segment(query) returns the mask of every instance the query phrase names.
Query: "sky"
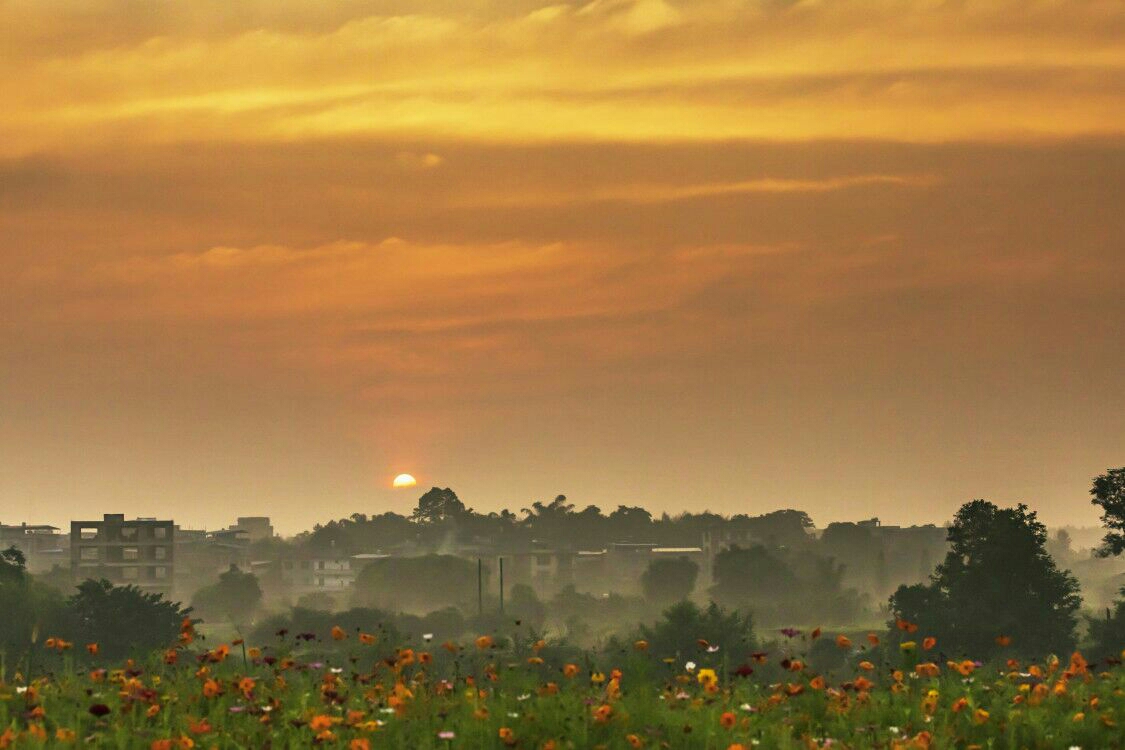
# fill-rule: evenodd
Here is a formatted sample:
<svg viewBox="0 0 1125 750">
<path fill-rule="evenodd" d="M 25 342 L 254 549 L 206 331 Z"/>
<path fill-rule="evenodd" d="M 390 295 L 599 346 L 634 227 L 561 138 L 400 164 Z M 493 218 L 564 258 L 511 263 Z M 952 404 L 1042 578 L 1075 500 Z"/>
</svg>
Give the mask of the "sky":
<svg viewBox="0 0 1125 750">
<path fill-rule="evenodd" d="M 807 510 L 818 524 L 878 516 L 886 523 L 942 523 L 970 498 L 1029 503 L 1048 524 L 1096 524 L 1088 493 L 1092 477 L 1125 461 L 1125 9 L 1118 0 L 574 0 L 0 0 L 0 520 L 56 523 L 111 512 L 172 518 L 188 527 L 225 527 L 238 515 L 269 515 L 284 534 L 354 513 L 410 512 L 422 488 L 448 485 L 476 510 L 517 509 L 562 493 L 579 505 L 758 514 L 789 506 Z M 391 490 L 392 476 L 412 472 L 421 488 Z"/>
</svg>

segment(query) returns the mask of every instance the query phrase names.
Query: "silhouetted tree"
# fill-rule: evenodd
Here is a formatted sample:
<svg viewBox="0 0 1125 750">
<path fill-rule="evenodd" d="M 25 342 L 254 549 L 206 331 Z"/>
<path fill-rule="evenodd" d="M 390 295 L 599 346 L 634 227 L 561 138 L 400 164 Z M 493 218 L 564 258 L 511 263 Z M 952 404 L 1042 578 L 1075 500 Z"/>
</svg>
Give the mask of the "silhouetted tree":
<svg viewBox="0 0 1125 750">
<path fill-rule="evenodd" d="M 1102 521 L 1108 531 L 1097 554 L 1103 557 L 1121 554 L 1125 549 L 1125 467 L 1108 470 L 1106 473 L 1095 478 L 1090 493 L 1093 498 L 1091 502 L 1102 510 Z"/>
<path fill-rule="evenodd" d="M 718 601 L 733 606 L 743 606 L 770 600 L 775 601 L 790 592 L 798 582 L 791 568 L 781 559 L 773 554 L 762 544 L 746 548 L 733 545 L 715 556 L 712 575 L 715 582 L 710 594 Z"/>
<path fill-rule="evenodd" d="M 522 624 L 536 629 L 541 628 L 546 618 L 546 607 L 537 597 L 533 588 L 526 584 L 517 584 L 512 587 L 506 608 L 506 612 L 513 619 L 520 620 Z"/>
<path fill-rule="evenodd" d="M 32 641 L 33 635 L 38 635 L 38 642 L 50 636 L 71 637 L 64 599 L 58 591 L 34 581 L 26 572 L 24 555 L 18 548 L 12 547 L 0 553 L 0 648 L 6 653 L 8 665 L 13 668 L 34 645 Z"/>
<path fill-rule="evenodd" d="M 262 599 L 262 591 L 257 578 L 254 574 L 242 571 L 232 563 L 230 568 L 219 576 L 218 582 L 197 591 L 192 601 L 192 608 L 205 618 L 222 619 L 240 623 L 253 617 Z"/>
<path fill-rule="evenodd" d="M 695 586 L 699 570 L 698 564 L 685 557 L 656 559 L 651 561 L 641 577 L 642 590 L 646 599 L 659 604 L 668 604 L 686 599 L 690 596 Z"/>
<path fill-rule="evenodd" d="M 890 599 L 891 612 L 897 617 L 918 624 L 920 634 L 935 636 L 945 649 L 984 659 L 996 651 L 998 636 L 1010 636 L 1014 648 L 1033 655 L 1071 649 L 1075 639 L 1076 614 L 1081 602 L 1078 583 L 1068 571 L 1059 570 L 1045 548 L 1047 534 L 1045 526 L 1022 504 L 1014 508 L 1001 508 L 982 499 L 963 504 L 948 531 L 949 551 L 927 585 L 901 586 Z"/>
<path fill-rule="evenodd" d="M 145 592 L 132 585 L 115 586 L 107 580 L 87 579 L 79 585 L 77 593 L 67 601 L 74 619 L 75 637 L 82 642 L 95 642 L 100 644 L 102 654 L 109 658 L 120 658 L 132 652 L 142 653 L 171 645 L 176 641 L 182 620 L 192 611 L 181 607 L 180 603 L 167 600 L 159 593 Z"/>
<path fill-rule="evenodd" d="M 466 507 L 452 489 L 433 487 L 418 499 L 418 503 L 411 517 L 413 520 L 425 523 L 434 523 L 453 518 L 457 518 L 466 512 Z"/>
</svg>

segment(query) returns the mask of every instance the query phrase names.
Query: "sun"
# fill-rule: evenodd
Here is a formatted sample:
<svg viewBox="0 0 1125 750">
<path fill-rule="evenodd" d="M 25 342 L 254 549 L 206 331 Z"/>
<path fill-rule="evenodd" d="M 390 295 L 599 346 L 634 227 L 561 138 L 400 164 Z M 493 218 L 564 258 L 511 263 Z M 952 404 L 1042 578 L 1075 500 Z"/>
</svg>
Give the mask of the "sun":
<svg viewBox="0 0 1125 750">
<path fill-rule="evenodd" d="M 413 487 L 417 484 L 416 480 L 412 475 L 405 473 L 396 476 L 391 484 L 395 488 L 404 488 Z"/>
</svg>

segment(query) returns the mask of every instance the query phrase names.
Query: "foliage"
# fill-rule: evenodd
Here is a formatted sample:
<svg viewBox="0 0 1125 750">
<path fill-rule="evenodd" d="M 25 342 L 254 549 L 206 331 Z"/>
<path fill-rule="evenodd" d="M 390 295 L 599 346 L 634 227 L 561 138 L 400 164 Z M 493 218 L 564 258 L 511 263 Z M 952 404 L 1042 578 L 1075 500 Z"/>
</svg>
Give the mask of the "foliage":
<svg viewBox="0 0 1125 750">
<path fill-rule="evenodd" d="M 1092 654 L 1097 657 L 1112 659 L 1120 655 L 1125 647 L 1125 587 L 1122 588 L 1112 610 L 1107 612 L 1105 617 L 1097 616 L 1087 616 L 1087 637 L 1090 642 Z"/>
<path fill-rule="evenodd" d="M 981 499 L 962 505 L 948 531 L 950 550 L 928 585 L 902 586 L 891 596 L 890 607 L 896 618 L 916 623 L 952 652 L 988 656 L 1003 648 L 1004 639 L 1009 639 L 1023 653 L 1061 652 L 1072 647 L 1075 640 L 1076 613 L 1081 603 L 1078 583 L 1068 572 L 1059 570 L 1045 548 L 1047 538 L 1045 526 L 1022 504 L 1014 508 L 1001 508 Z"/>
<path fill-rule="evenodd" d="M 36 582 L 27 574 L 23 554 L 19 549 L 12 547 L 0 553 L 0 614 L 0 647 L 12 664 L 22 660 L 42 632 L 52 632 L 69 633 L 65 603 L 61 594 L 52 588 Z"/>
<path fill-rule="evenodd" d="M 241 623 L 253 617 L 262 599 L 262 591 L 257 578 L 254 574 L 239 570 L 233 563 L 229 569 L 220 575 L 218 582 L 197 591 L 192 601 L 192 608 L 205 618 L 228 620 L 232 622 Z"/>
<path fill-rule="evenodd" d="M 660 620 L 651 626 L 641 626 L 639 633 L 654 653 L 662 657 L 674 657 L 681 660 L 699 652 L 701 639 L 725 654 L 743 654 L 752 650 L 755 644 L 752 619 L 750 615 L 736 610 L 725 610 L 713 602 L 704 610 L 691 601 L 681 601 L 665 610 Z"/>
<path fill-rule="evenodd" d="M 699 565 L 686 557 L 661 558 L 651 561 L 641 577 L 642 590 L 646 599 L 657 603 L 666 604 L 687 599 L 693 591 L 699 571 Z"/>
<path fill-rule="evenodd" d="M 74 638 L 81 642 L 97 642 L 107 656 L 118 658 L 134 652 L 139 653 L 162 647 L 175 640 L 184 619 L 189 617 L 191 610 L 182 608 L 180 603 L 167 600 L 159 593 L 145 592 L 134 586 L 115 586 L 107 580 L 87 579 L 77 586 L 77 593 L 69 597 L 68 604 L 73 620 Z"/>
<path fill-rule="evenodd" d="M 450 605 L 459 606 L 466 610 L 475 609 L 477 597 L 477 562 L 452 555 L 430 554 L 416 557 L 399 557 L 376 560 L 370 563 L 359 572 L 353 591 L 354 606 L 378 607 L 386 609 L 423 612 Z M 486 567 L 484 585 L 488 584 Z"/>
<path fill-rule="evenodd" d="M 1125 467 L 1111 469 L 1095 478 L 1091 490 L 1092 502 L 1102 510 L 1102 521 L 1108 531 L 1098 552 L 1100 556 L 1118 555 L 1125 551 Z"/>
<path fill-rule="evenodd" d="M 436 523 L 447 519 L 456 518 L 466 513 L 466 507 L 452 489 L 433 487 L 418 499 L 418 503 L 411 517 L 413 520 L 425 523 Z"/>
</svg>

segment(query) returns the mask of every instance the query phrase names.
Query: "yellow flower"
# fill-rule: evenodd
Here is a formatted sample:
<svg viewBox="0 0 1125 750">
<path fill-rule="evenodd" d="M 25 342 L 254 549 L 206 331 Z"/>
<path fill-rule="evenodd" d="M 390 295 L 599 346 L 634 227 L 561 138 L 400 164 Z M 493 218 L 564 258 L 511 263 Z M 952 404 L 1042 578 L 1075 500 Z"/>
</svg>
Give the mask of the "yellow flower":
<svg viewBox="0 0 1125 750">
<path fill-rule="evenodd" d="M 915 650 L 917 644 L 913 641 L 906 641 L 901 643 L 899 647 L 901 651 L 906 652 L 911 652 Z"/>
<path fill-rule="evenodd" d="M 982 708 L 977 708 L 973 715 L 974 724 L 985 724 L 989 719 L 990 715 L 988 711 Z"/>
<path fill-rule="evenodd" d="M 700 684 L 706 686 L 717 683 L 718 680 L 717 675 L 714 669 L 705 668 L 699 670 L 697 674 L 697 679 Z"/>
</svg>

